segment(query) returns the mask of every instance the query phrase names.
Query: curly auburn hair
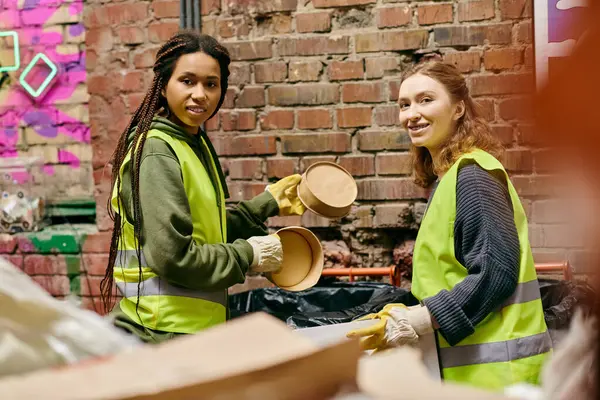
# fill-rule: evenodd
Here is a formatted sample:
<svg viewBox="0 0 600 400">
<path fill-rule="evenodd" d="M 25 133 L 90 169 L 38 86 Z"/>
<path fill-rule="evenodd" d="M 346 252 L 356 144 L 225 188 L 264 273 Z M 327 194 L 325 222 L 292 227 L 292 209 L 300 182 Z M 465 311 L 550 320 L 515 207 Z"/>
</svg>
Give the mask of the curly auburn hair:
<svg viewBox="0 0 600 400">
<path fill-rule="evenodd" d="M 426 61 L 415 65 L 402 75 L 401 83 L 410 77 L 419 74 L 432 78 L 444 86 L 453 102 L 463 101 L 465 106 L 465 112 L 456 123 L 455 130 L 441 146 L 441 150 L 434 164 L 431 154 L 427 148 L 411 145 L 415 175 L 415 181 L 419 186 L 428 187 L 435 182 L 437 176 L 448 170 L 461 155 L 478 148 L 498 157 L 502 154 L 503 148 L 499 140 L 492 135 L 489 125 L 481 116 L 479 106 L 471 97 L 464 77 L 453 65 L 438 61 Z"/>
</svg>

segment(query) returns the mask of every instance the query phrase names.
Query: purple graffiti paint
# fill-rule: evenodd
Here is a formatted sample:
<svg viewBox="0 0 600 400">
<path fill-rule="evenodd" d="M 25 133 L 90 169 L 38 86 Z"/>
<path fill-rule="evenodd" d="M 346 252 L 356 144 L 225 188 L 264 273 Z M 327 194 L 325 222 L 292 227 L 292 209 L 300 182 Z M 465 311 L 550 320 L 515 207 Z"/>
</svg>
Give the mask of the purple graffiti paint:
<svg viewBox="0 0 600 400">
<path fill-rule="evenodd" d="M 79 168 L 79 167 L 81 163 L 79 157 L 73 153 L 66 150 L 63 150 L 59 149 L 58 152 L 58 157 L 59 163 L 68 164 L 73 168 Z"/>
<path fill-rule="evenodd" d="M 81 35 L 84 31 L 85 29 L 83 25 L 79 23 L 78 24 L 70 25 L 69 28 L 69 33 L 70 35 L 75 37 Z"/>
<path fill-rule="evenodd" d="M 40 0 L 25 0 L 23 7 L 25 9 L 31 9 L 36 7 L 40 2 Z"/>
</svg>

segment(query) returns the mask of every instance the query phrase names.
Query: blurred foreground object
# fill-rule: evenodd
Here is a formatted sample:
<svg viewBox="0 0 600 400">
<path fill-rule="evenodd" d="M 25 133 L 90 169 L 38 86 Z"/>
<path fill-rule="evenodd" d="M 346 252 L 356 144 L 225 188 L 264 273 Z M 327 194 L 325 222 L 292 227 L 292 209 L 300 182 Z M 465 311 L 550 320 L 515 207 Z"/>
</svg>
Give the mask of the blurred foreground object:
<svg viewBox="0 0 600 400">
<path fill-rule="evenodd" d="M 138 343 L 128 335 L 122 333 L 115 328 L 110 323 L 91 311 L 83 310 L 68 302 L 57 300 L 50 296 L 28 276 L 6 260 L 0 257 L 0 377 L 13 374 L 20 374 L 43 368 L 76 363 L 84 359 L 108 355 L 133 348 Z"/>
</svg>

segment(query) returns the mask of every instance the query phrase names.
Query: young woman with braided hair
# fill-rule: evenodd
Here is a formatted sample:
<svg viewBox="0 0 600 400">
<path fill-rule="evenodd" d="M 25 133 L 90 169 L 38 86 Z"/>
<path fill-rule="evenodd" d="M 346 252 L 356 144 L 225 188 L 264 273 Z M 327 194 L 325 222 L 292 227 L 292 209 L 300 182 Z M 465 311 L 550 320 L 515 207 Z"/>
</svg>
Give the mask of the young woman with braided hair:
<svg viewBox="0 0 600 400">
<path fill-rule="evenodd" d="M 189 334 L 226 321 L 227 315 L 227 288 L 244 281 L 246 272 L 266 272 L 279 270 L 282 259 L 281 243 L 276 235 L 269 235 L 264 223 L 268 217 L 276 215 L 300 215 L 306 210 L 295 195 L 300 175 L 289 176 L 267 187 L 265 192 L 228 210 L 225 206 L 228 190 L 215 150 L 201 126 L 220 109 L 227 91 L 230 59 L 227 50 L 212 37 L 191 32 L 182 32 L 174 36 L 159 49 L 153 69 L 155 75 L 151 87 L 120 138 L 112 159 L 112 175 L 113 191 L 108 207 L 114 222 L 109 262 L 101 287 L 104 305 L 108 311 L 114 306 L 114 285 L 123 298 L 111 313 L 115 325 L 138 336 L 146 342 L 160 342 L 180 334 Z"/>
</svg>

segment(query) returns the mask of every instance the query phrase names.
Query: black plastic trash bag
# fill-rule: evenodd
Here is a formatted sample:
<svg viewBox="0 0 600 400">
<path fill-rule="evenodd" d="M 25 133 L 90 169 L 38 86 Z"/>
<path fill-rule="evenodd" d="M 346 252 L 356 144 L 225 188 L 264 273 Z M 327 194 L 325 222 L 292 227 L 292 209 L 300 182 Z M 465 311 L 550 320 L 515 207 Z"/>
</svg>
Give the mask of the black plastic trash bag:
<svg viewBox="0 0 600 400">
<path fill-rule="evenodd" d="M 248 313 L 262 311 L 270 314 L 284 321 L 295 315 L 308 315 L 323 316 L 328 313 L 352 309 L 358 306 L 364 305 L 387 294 L 399 293 L 406 294 L 407 291 L 388 284 L 373 282 L 333 282 L 299 292 L 291 292 L 278 288 L 262 288 L 236 294 L 229 297 L 230 317 L 235 318 Z"/>
<path fill-rule="evenodd" d="M 567 330 L 576 308 L 581 308 L 586 313 L 591 312 L 596 296 L 594 291 L 590 285 L 581 281 L 564 281 L 545 279 L 539 279 L 541 296 L 546 323 L 549 329 L 558 330 Z"/>
</svg>

